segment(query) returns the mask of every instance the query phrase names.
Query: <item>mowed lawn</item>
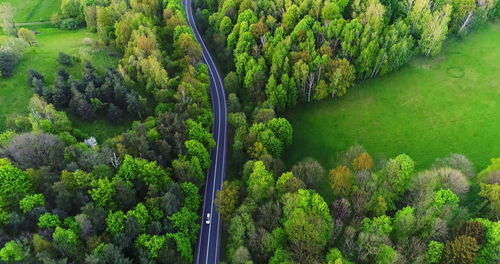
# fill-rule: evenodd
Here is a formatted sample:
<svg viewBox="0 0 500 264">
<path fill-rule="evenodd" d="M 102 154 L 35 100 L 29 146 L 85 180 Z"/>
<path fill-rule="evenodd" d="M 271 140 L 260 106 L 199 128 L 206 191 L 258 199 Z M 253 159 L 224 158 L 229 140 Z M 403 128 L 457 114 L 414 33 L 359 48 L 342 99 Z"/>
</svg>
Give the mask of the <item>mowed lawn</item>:
<svg viewBox="0 0 500 264">
<path fill-rule="evenodd" d="M 27 82 L 27 74 L 29 69 L 35 69 L 45 75 L 46 79 L 46 84 L 50 87 L 55 77 L 56 71 L 60 65 L 56 60 L 60 51 L 77 56 L 84 60 L 89 60 L 102 73 L 109 67 L 116 67 L 118 59 L 116 56 L 111 56 L 114 52 L 106 49 L 93 47 L 84 43 L 84 38 L 97 39 L 96 35 L 88 32 L 84 29 L 73 31 L 69 31 L 53 28 L 47 25 L 30 26 L 30 28 L 41 32 L 37 37 L 38 43 L 26 50 L 22 59 L 16 68 L 15 75 L 9 78 L 0 78 L 0 131 L 5 130 L 5 121 L 8 115 L 17 113 L 24 114 L 28 111 L 27 107 L 30 99 L 33 93 Z M 96 137 L 101 140 L 120 133 L 129 127 L 130 122 L 124 122 L 123 124 L 115 125 L 99 120 L 88 123 L 72 117 L 75 126 L 88 134 Z M 83 69 L 83 62 L 65 68 L 73 75 L 80 77 Z"/>
<path fill-rule="evenodd" d="M 58 12 L 60 10 L 61 0 L 0 0 L 0 4 L 6 2 L 11 4 L 12 6 L 16 8 L 16 14 L 14 18 L 16 23 L 31 22 L 45 21 L 50 20 L 51 15 Z"/>
<path fill-rule="evenodd" d="M 484 168 L 492 157 L 500 157 L 500 23 L 483 25 L 463 39 L 450 41 L 445 46 L 442 53 L 433 59 L 423 58 L 414 59 L 410 64 L 392 74 L 363 82 L 352 89 L 343 97 L 328 101 L 300 106 L 295 108 L 286 115 L 292 123 L 294 130 L 293 145 L 285 151 L 284 158 L 289 167 L 303 158 L 310 156 L 321 162 L 326 170 L 334 167 L 336 154 L 355 144 L 361 144 L 374 156 L 392 157 L 401 153 L 406 153 L 414 159 L 418 169 L 424 169 L 430 166 L 436 158 L 444 157 L 451 153 L 460 153 L 466 155 L 475 165 L 477 170 Z"/>
</svg>

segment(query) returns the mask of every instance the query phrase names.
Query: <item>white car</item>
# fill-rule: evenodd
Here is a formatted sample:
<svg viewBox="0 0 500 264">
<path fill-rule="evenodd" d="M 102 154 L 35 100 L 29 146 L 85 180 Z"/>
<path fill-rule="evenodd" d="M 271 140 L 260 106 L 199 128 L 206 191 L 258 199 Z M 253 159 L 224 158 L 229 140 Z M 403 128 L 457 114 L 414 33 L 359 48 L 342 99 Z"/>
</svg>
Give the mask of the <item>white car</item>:
<svg viewBox="0 0 500 264">
<path fill-rule="evenodd" d="M 211 217 L 210 213 L 207 213 L 205 221 L 205 224 L 209 225 L 211 222 Z"/>
</svg>

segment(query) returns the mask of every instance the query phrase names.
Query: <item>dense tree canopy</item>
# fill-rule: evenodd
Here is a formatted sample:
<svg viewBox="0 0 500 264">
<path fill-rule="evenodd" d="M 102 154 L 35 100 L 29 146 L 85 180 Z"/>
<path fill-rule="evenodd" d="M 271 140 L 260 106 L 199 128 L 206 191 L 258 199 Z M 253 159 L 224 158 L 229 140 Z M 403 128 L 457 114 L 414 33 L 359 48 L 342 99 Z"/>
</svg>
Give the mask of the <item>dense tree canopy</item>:
<svg viewBox="0 0 500 264">
<path fill-rule="evenodd" d="M 52 22 L 59 27 L 71 30 L 86 24 L 90 31 L 95 31 L 103 43 L 117 49 L 122 58 L 117 69 L 108 69 L 103 73 L 85 61 L 81 74 L 77 73 L 80 58 L 60 53 L 58 61 L 61 65 L 52 78 L 45 78 L 44 73 L 33 70 L 28 71 L 28 83 L 35 93 L 28 106 L 28 114 L 9 117 L 6 123 L 9 130 L 0 132 L 0 262 L 57 263 L 191 263 L 199 229 L 199 210 L 201 203 L 201 190 L 206 172 L 210 165 L 210 149 L 216 145 L 210 132 L 213 119 L 208 95 L 209 79 L 207 66 L 201 63 L 201 49 L 187 23 L 181 2 L 177 0 L 132 0 L 62 0 L 60 12 L 52 17 Z M 86 121 L 107 117 L 109 122 L 121 123 L 122 119 L 137 119 L 128 131 L 102 142 L 75 128 L 64 111 L 68 111 Z M 6 40 L 0 50 L 2 76 L 11 74 L 26 42 L 17 38 Z M 3 14 L 4 8 L 2 3 L 0 22 L 3 28 L 13 21 Z M 30 43 L 34 41 L 30 33 L 22 29 L 18 34 Z"/>
</svg>

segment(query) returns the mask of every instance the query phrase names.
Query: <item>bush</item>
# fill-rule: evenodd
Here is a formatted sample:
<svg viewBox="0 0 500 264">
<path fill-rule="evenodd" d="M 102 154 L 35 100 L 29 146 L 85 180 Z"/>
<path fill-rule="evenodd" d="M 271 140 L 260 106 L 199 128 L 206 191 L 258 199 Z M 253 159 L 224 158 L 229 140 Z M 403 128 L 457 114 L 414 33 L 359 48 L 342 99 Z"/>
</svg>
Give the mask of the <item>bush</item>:
<svg viewBox="0 0 500 264">
<path fill-rule="evenodd" d="M 31 68 L 28 72 L 28 85 L 31 85 L 29 86 L 34 87 L 34 79 L 41 80 L 43 84 L 44 80 L 44 75 L 37 71 L 32 69 Z"/>
<path fill-rule="evenodd" d="M 58 57 L 57 61 L 61 64 L 67 66 L 71 66 L 73 64 L 71 56 L 65 53 L 61 52 L 60 52 L 58 56 Z"/>
<path fill-rule="evenodd" d="M 25 40 L 30 46 L 34 44 L 36 39 L 35 34 L 30 30 L 25 28 L 21 28 L 20 30 L 19 28 L 18 34 L 19 38 L 21 38 Z"/>
<path fill-rule="evenodd" d="M 82 26 L 82 21 L 78 19 L 72 18 L 68 18 L 66 19 L 60 20 L 60 22 L 56 24 L 56 26 L 62 29 L 71 30 L 75 30 Z"/>
<path fill-rule="evenodd" d="M 18 61 L 18 58 L 13 50 L 3 49 L 1 50 L 0 51 L 0 76 L 4 77 L 8 77 L 12 76 L 15 70 L 16 65 Z"/>
</svg>

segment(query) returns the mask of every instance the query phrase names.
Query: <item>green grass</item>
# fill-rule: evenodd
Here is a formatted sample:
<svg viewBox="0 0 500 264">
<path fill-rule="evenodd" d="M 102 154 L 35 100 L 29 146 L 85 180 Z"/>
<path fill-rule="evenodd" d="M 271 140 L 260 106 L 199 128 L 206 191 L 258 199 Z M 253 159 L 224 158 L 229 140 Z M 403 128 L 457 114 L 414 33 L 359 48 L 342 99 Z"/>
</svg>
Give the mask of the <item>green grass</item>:
<svg viewBox="0 0 500 264">
<path fill-rule="evenodd" d="M 56 13 L 60 10 L 61 0 L 0 0 L 0 4 L 6 2 L 11 4 L 12 6 L 16 8 L 16 15 L 13 17 L 16 23 L 30 22 L 45 21 L 50 20 L 52 13 Z"/>
<path fill-rule="evenodd" d="M 293 145 L 285 151 L 284 159 L 289 167 L 309 155 L 321 162 L 326 169 L 331 169 L 334 165 L 334 159 L 339 151 L 344 150 L 355 144 L 362 144 L 372 155 L 390 157 L 403 153 L 410 155 L 415 161 L 418 169 L 428 168 L 436 158 L 447 156 L 450 152 L 465 154 L 475 165 L 477 170 L 484 168 L 492 157 L 500 157 L 500 48 L 500 23 L 483 25 L 461 40 L 453 40 L 447 43 L 442 53 L 435 58 L 418 58 L 395 73 L 363 82 L 350 90 L 346 96 L 328 101 L 300 106 L 292 110 L 286 115 L 292 123 L 294 130 Z"/>
<path fill-rule="evenodd" d="M 96 35 L 85 30 L 67 31 L 58 29 L 45 25 L 31 26 L 30 28 L 40 32 L 36 39 L 38 43 L 26 50 L 22 59 L 17 66 L 15 75 L 9 78 L 5 79 L 0 78 L 0 131 L 5 130 L 5 120 L 7 116 L 15 113 L 19 113 L 23 114 L 27 113 L 27 106 L 33 92 L 27 83 L 27 73 L 29 69 L 35 69 L 45 75 L 47 81 L 47 85 L 51 85 L 54 79 L 56 70 L 60 66 L 56 60 L 59 52 L 64 52 L 68 54 L 75 55 L 83 59 L 90 60 L 100 72 L 104 72 L 107 67 L 116 67 L 118 59 L 116 56 L 109 56 L 115 53 L 110 50 L 88 46 L 84 44 L 83 39 L 88 38 L 96 39 Z M 115 135 L 129 127 L 130 122 L 124 122 L 124 124 L 114 125 L 102 121 L 98 121 L 87 123 L 83 122 L 76 118 L 72 118 L 76 127 L 89 134 L 95 136 L 102 141 L 106 137 Z M 74 76 L 80 77 L 83 67 L 83 63 L 78 63 L 67 69 Z"/>
</svg>

